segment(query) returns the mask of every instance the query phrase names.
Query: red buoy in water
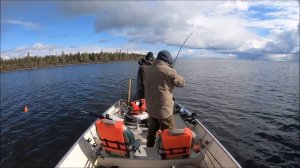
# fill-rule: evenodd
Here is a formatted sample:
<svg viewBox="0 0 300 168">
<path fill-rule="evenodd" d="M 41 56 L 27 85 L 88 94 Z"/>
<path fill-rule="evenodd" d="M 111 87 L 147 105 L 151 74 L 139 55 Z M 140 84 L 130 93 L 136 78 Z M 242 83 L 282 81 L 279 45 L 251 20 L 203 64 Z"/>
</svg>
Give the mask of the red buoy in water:
<svg viewBox="0 0 300 168">
<path fill-rule="evenodd" d="M 24 108 L 24 112 L 28 113 L 26 112 L 28 112 L 28 107 L 26 105 Z"/>
</svg>

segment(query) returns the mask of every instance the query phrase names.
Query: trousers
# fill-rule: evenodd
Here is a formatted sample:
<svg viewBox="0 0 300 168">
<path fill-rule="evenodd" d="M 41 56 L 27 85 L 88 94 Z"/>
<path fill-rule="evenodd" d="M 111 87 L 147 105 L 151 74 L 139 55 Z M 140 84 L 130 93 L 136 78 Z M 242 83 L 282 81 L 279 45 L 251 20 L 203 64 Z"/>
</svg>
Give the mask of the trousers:
<svg viewBox="0 0 300 168">
<path fill-rule="evenodd" d="M 150 124 L 148 129 L 147 140 L 147 147 L 153 147 L 155 143 L 156 136 L 156 132 L 160 129 L 162 131 L 166 129 L 170 129 L 175 128 L 175 122 L 174 117 L 172 114 L 170 117 L 162 119 L 157 119 L 150 117 Z"/>
</svg>

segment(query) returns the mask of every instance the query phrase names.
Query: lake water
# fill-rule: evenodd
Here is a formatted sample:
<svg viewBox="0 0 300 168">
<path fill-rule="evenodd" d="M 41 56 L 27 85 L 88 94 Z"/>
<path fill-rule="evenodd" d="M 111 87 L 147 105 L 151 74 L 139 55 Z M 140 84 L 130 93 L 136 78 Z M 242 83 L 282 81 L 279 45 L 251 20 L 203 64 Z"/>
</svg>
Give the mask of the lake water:
<svg viewBox="0 0 300 168">
<path fill-rule="evenodd" d="M 243 167 L 297 167 L 300 163 L 300 152 L 299 131 L 300 125 L 299 102 L 299 63 L 262 61 L 231 60 L 213 59 L 179 59 L 174 68 L 186 78 L 186 87 L 175 90 L 175 98 L 190 111 L 198 113 L 198 118 L 216 137 Z M 82 114 L 81 110 L 97 113 L 103 112 L 120 98 L 118 90 L 119 81 L 126 78 L 136 78 L 137 66 L 137 61 L 82 65 L 39 69 L 1 73 L 1 167 L 54 167 L 73 144 L 95 119 L 91 116 Z M 28 105 L 29 112 L 23 113 L 24 105 Z"/>
</svg>

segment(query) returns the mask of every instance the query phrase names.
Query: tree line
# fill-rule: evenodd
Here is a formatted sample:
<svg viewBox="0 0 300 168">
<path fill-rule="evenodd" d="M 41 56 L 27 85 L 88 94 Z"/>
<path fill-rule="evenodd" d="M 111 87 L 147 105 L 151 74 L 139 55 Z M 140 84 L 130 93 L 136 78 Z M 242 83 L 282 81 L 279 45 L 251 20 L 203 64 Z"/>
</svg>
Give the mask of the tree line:
<svg viewBox="0 0 300 168">
<path fill-rule="evenodd" d="M 79 53 L 72 53 L 66 54 L 63 52 L 59 55 L 47 55 L 42 57 L 40 56 L 30 56 L 30 53 L 27 54 L 27 56 L 20 58 L 4 59 L 0 58 L 1 63 L 0 70 L 1 72 L 15 70 L 26 69 L 30 69 L 38 67 L 42 67 L 53 66 L 73 64 L 89 63 L 106 62 L 111 61 L 115 61 L 134 60 L 142 58 L 145 55 L 134 53 L 127 53 L 120 51 L 110 52 L 106 52 L 100 51 L 102 52 L 94 53 L 95 52 L 89 53 L 86 52 L 82 53 L 78 52 Z"/>
</svg>

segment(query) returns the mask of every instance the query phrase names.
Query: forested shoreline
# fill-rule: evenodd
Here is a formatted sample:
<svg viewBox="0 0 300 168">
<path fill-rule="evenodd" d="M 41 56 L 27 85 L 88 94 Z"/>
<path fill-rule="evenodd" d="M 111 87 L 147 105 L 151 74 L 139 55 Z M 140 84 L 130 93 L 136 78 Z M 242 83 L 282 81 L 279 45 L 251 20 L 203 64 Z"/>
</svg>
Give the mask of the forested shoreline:
<svg viewBox="0 0 300 168">
<path fill-rule="evenodd" d="M 0 58 L 1 63 L 0 68 L 0 72 L 11 71 L 15 70 L 30 69 L 42 67 L 57 66 L 70 65 L 74 64 L 95 63 L 112 61 L 116 61 L 135 60 L 142 58 L 144 55 L 135 53 L 126 53 L 121 51 L 111 52 L 104 52 L 103 51 L 94 53 L 96 52 L 89 53 L 85 52 L 83 53 L 77 52 L 79 53 L 72 53 L 66 54 L 63 52 L 59 55 L 34 56 L 31 56 L 29 52 L 26 57 L 9 59 L 4 59 Z"/>
</svg>

